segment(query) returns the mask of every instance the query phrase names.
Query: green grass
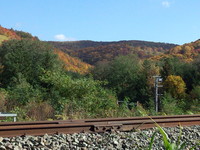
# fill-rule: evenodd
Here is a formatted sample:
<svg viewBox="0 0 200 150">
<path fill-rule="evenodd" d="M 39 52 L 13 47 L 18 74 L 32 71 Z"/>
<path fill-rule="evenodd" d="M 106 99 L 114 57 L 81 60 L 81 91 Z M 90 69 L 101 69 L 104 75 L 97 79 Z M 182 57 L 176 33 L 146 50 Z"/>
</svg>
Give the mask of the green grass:
<svg viewBox="0 0 200 150">
<path fill-rule="evenodd" d="M 4 40 L 8 40 L 9 38 L 8 37 L 4 35 L 0 35 L 0 45 Z"/>
<path fill-rule="evenodd" d="M 186 144 L 185 142 L 181 143 L 180 139 L 182 132 L 181 128 L 180 127 L 180 132 L 177 142 L 175 143 L 169 142 L 171 141 L 168 136 L 166 132 L 164 131 L 162 127 L 160 127 L 152 118 L 151 120 L 155 122 L 155 124 L 157 127 L 159 132 L 161 133 L 162 137 L 162 138 L 164 145 L 165 150 L 185 150 L 186 148 Z M 157 132 L 154 132 L 151 138 L 148 150 L 152 150 L 153 148 L 153 144 L 156 133 Z M 189 149 L 190 150 L 194 150 L 198 145 L 199 147 L 199 142 L 197 145 Z"/>
</svg>

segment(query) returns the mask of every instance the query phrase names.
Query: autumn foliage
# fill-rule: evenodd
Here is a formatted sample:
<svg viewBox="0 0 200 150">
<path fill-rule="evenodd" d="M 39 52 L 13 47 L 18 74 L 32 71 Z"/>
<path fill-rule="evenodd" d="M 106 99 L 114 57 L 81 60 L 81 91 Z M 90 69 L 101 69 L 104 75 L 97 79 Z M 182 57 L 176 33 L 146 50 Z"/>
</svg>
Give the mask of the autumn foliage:
<svg viewBox="0 0 200 150">
<path fill-rule="evenodd" d="M 82 74 L 88 73 L 90 68 L 92 68 L 92 66 L 79 60 L 79 59 L 72 57 L 58 49 L 56 49 L 54 50 L 55 54 L 57 54 L 59 58 L 64 64 L 65 69 L 68 71 L 74 72 Z"/>
<path fill-rule="evenodd" d="M 57 48 L 58 48 L 71 56 L 79 58 L 85 62 L 90 64 L 93 65 L 100 61 L 110 61 L 114 59 L 115 57 L 123 55 L 123 56 L 133 54 L 137 55 L 139 58 L 144 59 L 149 58 L 156 55 L 156 56 L 162 54 L 168 50 L 176 45 L 172 44 L 160 43 L 149 42 L 141 41 L 127 41 L 109 42 L 105 42 L 85 41 L 78 41 L 76 42 L 49 42 Z"/>
<path fill-rule="evenodd" d="M 184 96 L 186 88 L 186 85 L 182 78 L 180 76 L 170 75 L 166 78 L 166 79 L 164 83 L 165 88 L 173 97 L 180 98 Z"/>
<path fill-rule="evenodd" d="M 197 41 L 189 43 L 179 46 L 177 46 L 171 49 L 170 50 L 168 53 L 168 54 L 179 58 L 180 59 L 181 59 L 187 62 L 191 62 L 192 61 L 196 58 L 197 58 L 200 53 L 200 40 L 197 40 Z"/>
<path fill-rule="evenodd" d="M 20 36 L 17 35 L 14 31 L 4 28 L 0 26 L 0 35 L 3 35 L 9 38 L 10 39 L 19 39 L 17 40 L 21 39 Z"/>
</svg>

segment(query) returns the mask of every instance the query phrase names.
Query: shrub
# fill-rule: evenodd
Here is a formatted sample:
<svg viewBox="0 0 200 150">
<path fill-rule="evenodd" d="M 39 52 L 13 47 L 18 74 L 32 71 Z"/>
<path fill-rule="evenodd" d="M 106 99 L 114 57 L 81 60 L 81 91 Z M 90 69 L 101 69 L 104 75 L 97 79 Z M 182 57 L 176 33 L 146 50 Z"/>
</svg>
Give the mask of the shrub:
<svg viewBox="0 0 200 150">
<path fill-rule="evenodd" d="M 7 98 L 8 94 L 6 90 L 2 89 L 0 89 L 0 112 L 6 112 L 7 109 L 6 108 Z"/>
<path fill-rule="evenodd" d="M 3 87 L 7 87 L 8 85 L 12 86 L 13 84 L 12 83 L 15 78 L 19 78 L 18 77 L 20 73 L 26 80 L 26 81 L 32 85 L 38 84 L 38 78 L 43 72 L 43 70 L 57 70 L 61 67 L 59 62 L 56 56 L 53 52 L 53 48 L 50 46 L 42 42 L 33 40 L 10 40 L 8 41 L 3 43 L 0 47 L 0 56 L 1 64 L 3 67 L 0 77 L 1 86 Z"/>
<path fill-rule="evenodd" d="M 31 120 L 46 120 L 51 118 L 55 118 L 54 113 L 55 112 L 53 108 L 50 104 L 47 103 L 49 102 L 35 102 L 34 101 L 30 102 L 26 107 L 27 111 L 27 115 L 30 119 L 31 117 Z"/>
<path fill-rule="evenodd" d="M 17 121 L 31 121 L 31 117 L 30 119 L 27 115 L 27 109 L 26 109 L 23 107 L 14 107 L 12 111 L 9 112 L 17 114 Z"/>
<path fill-rule="evenodd" d="M 183 100 L 178 100 L 172 97 L 171 94 L 167 93 L 165 93 L 161 100 L 162 105 L 161 109 L 162 111 L 163 112 L 168 115 L 183 114 L 184 112 L 184 110 L 182 108 L 184 107 L 184 103 Z"/>
<path fill-rule="evenodd" d="M 69 116 L 73 117 L 75 113 L 73 112 L 77 112 L 79 111 L 84 113 L 83 116 L 87 116 L 89 118 L 101 117 L 105 117 L 109 115 L 111 111 L 115 110 L 117 106 L 116 101 L 115 95 L 114 95 L 108 90 L 104 89 L 101 87 L 101 83 L 92 79 L 83 78 L 79 79 L 73 79 L 69 76 L 63 73 L 59 72 L 53 72 L 47 71 L 49 72 L 45 72 L 43 76 L 41 76 L 41 81 L 48 87 L 48 91 L 46 97 L 50 102 L 53 106 L 58 114 L 62 114 L 66 107 L 69 109 L 67 111 Z"/>
</svg>

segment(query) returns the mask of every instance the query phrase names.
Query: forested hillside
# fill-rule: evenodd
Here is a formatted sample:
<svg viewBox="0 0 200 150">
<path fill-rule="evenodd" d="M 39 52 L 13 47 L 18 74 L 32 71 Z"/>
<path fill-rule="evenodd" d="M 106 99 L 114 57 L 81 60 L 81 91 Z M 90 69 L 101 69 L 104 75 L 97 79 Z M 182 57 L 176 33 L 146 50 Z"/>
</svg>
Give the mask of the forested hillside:
<svg viewBox="0 0 200 150">
<path fill-rule="evenodd" d="M 74 58 L 70 56 L 69 55 L 64 53 L 58 49 L 55 49 L 54 51 L 59 57 L 59 59 L 61 59 L 67 71 L 76 72 L 83 74 L 88 72 L 88 71 L 92 66 L 88 64 L 83 62 L 77 58 Z M 34 36 L 27 32 L 14 30 L 12 29 L 7 29 L 0 26 L 0 44 L 4 41 L 10 40 L 13 39 L 22 40 L 20 39 L 29 40 L 35 40 L 39 41 L 38 37 L 36 36 Z"/>
<path fill-rule="evenodd" d="M 144 46 L 149 47 L 155 47 L 157 48 L 162 47 L 164 49 L 169 49 L 175 46 L 175 44 L 171 44 L 155 42 L 142 41 L 134 40 L 130 40 L 128 41 L 121 41 L 105 42 L 88 41 L 73 41 L 59 42 L 49 41 L 49 43 L 53 44 L 55 47 L 60 48 L 63 50 L 66 49 L 78 50 L 79 49 L 91 47 L 96 47 L 108 45 L 113 44 L 124 44 L 135 47 L 141 46 L 140 47 Z"/>
<path fill-rule="evenodd" d="M 189 43 L 183 45 L 177 46 L 171 49 L 170 50 L 167 54 L 169 54 L 173 56 L 177 57 L 186 61 L 192 61 L 196 58 L 197 58 L 200 53 L 200 38 L 199 40 Z"/>
<path fill-rule="evenodd" d="M 0 45 L 3 41 L 11 39 L 21 39 L 21 37 L 16 34 L 17 33 L 13 31 L 5 28 L 1 26 L 0 27 Z"/>
<path fill-rule="evenodd" d="M 79 73 L 81 74 L 85 74 L 89 72 L 89 69 L 93 68 L 92 67 L 91 65 L 83 62 L 76 58 L 70 56 L 62 51 L 58 49 L 56 49 L 54 50 L 55 54 L 57 54 L 59 59 L 62 60 L 62 61 L 64 64 L 65 69 L 68 71 Z"/>
<path fill-rule="evenodd" d="M 181 45 L 176 46 L 172 48 L 164 53 L 159 55 L 153 56 L 149 59 L 153 60 L 160 60 L 166 58 L 170 58 L 174 57 L 185 62 L 191 62 L 198 58 L 200 53 L 200 40 L 196 40 L 196 41 L 189 43 L 188 43 Z"/>
<path fill-rule="evenodd" d="M 113 60 L 116 56 L 132 54 L 136 54 L 137 55 L 141 58 L 147 58 L 164 53 L 168 50 L 176 46 L 175 44 L 160 43 L 141 41 L 128 41 L 108 42 L 104 42 L 84 41 L 73 41 L 71 42 L 48 42 L 50 43 L 56 47 L 67 53 L 71 56 L 77 57 L 86 62 L 93 65 L 97 63 L 99 61 L 108 61 Z"/>
</svg>

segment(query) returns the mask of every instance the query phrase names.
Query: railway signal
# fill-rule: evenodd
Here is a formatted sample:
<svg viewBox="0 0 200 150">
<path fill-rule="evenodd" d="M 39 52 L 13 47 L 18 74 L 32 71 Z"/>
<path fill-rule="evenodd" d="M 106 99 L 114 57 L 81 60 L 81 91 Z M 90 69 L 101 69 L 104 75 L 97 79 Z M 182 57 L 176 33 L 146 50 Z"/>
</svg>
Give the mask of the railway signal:
<svg viewBox="0 0 200 150">
<path fill-rule="evenodd" d="M 159 106 L 160 102 L 159 100 L 159 96 L 163 94 L 159 94 L 159 91 L 158 91 L 160 87 L 163 87 L 163 85 L 161 85 L 161 84 L 163 80 L 161 77 L 162 76 L 153 76 L 155 79 L 154 85 L 155 89 L 155 98 L 154 105 L 155 103 L 155 108 L 156 114 L 159 110 Z"/>
</svg>

